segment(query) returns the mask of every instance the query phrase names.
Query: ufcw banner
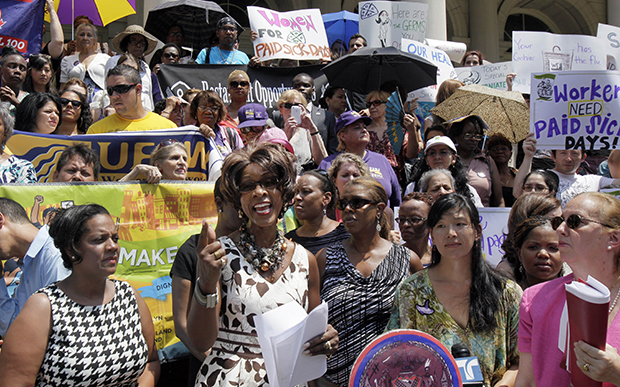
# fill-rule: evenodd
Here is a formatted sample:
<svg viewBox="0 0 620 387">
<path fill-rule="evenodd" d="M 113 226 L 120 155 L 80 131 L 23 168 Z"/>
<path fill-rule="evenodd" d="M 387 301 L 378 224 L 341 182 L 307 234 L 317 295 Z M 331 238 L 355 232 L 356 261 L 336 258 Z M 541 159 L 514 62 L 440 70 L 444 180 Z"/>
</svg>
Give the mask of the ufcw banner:
<svg viewBox="0 0 620 387">
<path fill-rule="evenodd" d="M 7 46 L 11 46 L 18 50 L 21 54 L 35 54 L 40 52 L 42 43 L 41 38 L 44 14 L 45 0 L 0 0 L 0 50 Z"/>
<path fill-rule="evenodd" d="M 217 220 L 217 212 L 213 197 L 213 184 L 205 182 L 166 182 L 155 185 L 132 183 L 91 183 L 11 184 L 0 186 L 0 196 L 10 198 L 21 204 L 31 216 L 31 221 L 36 225 L 44 224 L 50 208 L 63 208 L 95 202 L 105 207 L 119 226 L 119 263 L 114 277 L 127 281 L 139 291 L 150 309 L 155 327 L 157 345 L 162 362 L 178 357 L 184 348 L 175 335 L 172 313 L 171 279 L 169 274 L 179 248 L 190 235 L 200 233 L 202 219 L 206 219 L 213 227 Z"/>
<path fill-rule="evenodd" d="M 68 136 L 39 134 L 16 131 L 7 144 L 8 149 L 17 157 L 31 161 L 36 170 L 39 182 L 51 182 L 60 155 L 67 147 L 75 143 L 84 143 L 100 155 L 101 170 L 98 181 L 114 181 L 118 180 L 131 171 L 134 166 L 140 164 L 149 164 L 150 154 L 163 140 L 174 139 L 184 144 L 189 151 L 187 180 L 204 180 L 215 181 L 219 175 L 223 158 L 212 139 L 207 139 L 193 126 L 187 126 L 176 129 L 168 129 L 137 132 L 121 132 L 100 134 Z"/>
</svg>

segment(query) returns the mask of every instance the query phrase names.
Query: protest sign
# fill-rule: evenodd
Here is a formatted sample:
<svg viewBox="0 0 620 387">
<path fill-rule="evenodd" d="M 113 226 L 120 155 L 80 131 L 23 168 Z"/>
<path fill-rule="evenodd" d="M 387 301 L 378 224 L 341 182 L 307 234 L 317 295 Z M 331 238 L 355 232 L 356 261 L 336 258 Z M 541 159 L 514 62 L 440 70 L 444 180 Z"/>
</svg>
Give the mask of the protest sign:
<svg viewBox="0 0 620 387">
<path fill-rule="evenodd" d="M 176 95 L 180 97 L 186 91 L 191 88 L 202 90 L 211 90 L 217 93 L 227 105 L 231 101 L 227 90 L 228 82 L 228 77 L 233 70 L 244 70 L 250 78 L 250 92 L 247 99 L 247 103 L 259 103 L 265 106 L 270 114 L 272 110 L 277 109 L 277 101 L 280 95 L 285 91 L 292 88 L 292 79 L 298 74 L 304 72 L 314 78 L 315 92 L 313 99 L 316 105 L 327 84 L 327 77 L 320 71 L 322 65 L 307 66 L 292 68 L 251 67 L 243 65 L 161 65 L 161 69 L 158 75 L 160 86 L 166 96 Z"/>
<path fill-rule="evenodd" d="M 138 290 L 150 309 L 155 327 L 155 340 L 161 361 L 168 361 L 179 356 L 184 348 L 175 334 L 172 312 L 171 280 L 169 273 L 179 248 L 190 235 L 200 233 L 202 220 L 206 218 L 211 226 L 217 222 L 217 212 L 213 197 L 213 184 L 204 182 L 167 182 L 154 185 L 131 183 L 25 184 L 9 184 L 0 186 L 0 196 L 15 200 L 26 209 L 33 223 L 40 225 L 44 223 L 42 215 L 47 208 L 64 208 L 74 205 L 98 203 L 108 210 L 119 227 L 119 262 L 114 278 L 125 280 Z"/>
<path fill-rule="evenodd" d="M 516 84 L 513 90 L 523 93 L 530 93 L 530 85 L 531 73 L 548 72 L 571 71 L 605 70 L 606 66 L 606 59 L 605 48 L 602 40 L 592 36 L 578 35 L 561 35 L 542 32 L 513 31 L 512 54 L 513 69 L 519 79 L 526 82 Z"/>
<path fill-rule="evenodd" d="M 536 134 L 537 146 L 542 149 L 572 149 L 593 150 L 597 149 L 610 150 L 619 148 L 620 123 L 620 73 L 615 71 L 574 71 L 558 73 L 533 73 L 531 80 L 532 87 L 530 117 L 530 131 Z"/>
<path fill-rule="evenodd" d="M 481 246 L 485 260 L 494 267 L 499 263 L 503 256 L 504 252 L 501 246 L 508 231 L 508 221 L 511 208 L 504 207 L 498 208 L 485 207 L 478 208 L 482 230 Z"/>
<path fill-rule="evenodd" d="M 44 15 L 45 0 L 0 0 L 0 50 L 6 46 L 12 46 L 20 52 L 25 55 L 40 53 L 42 42 L 41 38 Z"/>
<path fill-rule="evenodd" d="M 456 75 L 455 70 L 449 57 L 446 53 L 439 49 L 433 48 L 423 43 L 407 39 L 402 39 L 401 42 L 402 51 L 412 53 L 422 57 L 428 60 L 437 66 L 437 85 L 427 87 L 410 92 L 408 96 L 409 100 L 417 98 L 417 102 L 419 106 L 416 113 L 423 117 L 427 116 L 434 105 L 437 91 L 437 86 L 447 79 L 454 78 Z"/>
<path fill-rule="evenodd" d="M 477 84 L 500 90 L 507 90 L 506 76 L 513 72 L 513 62 L 499 62 L 497 63 L 471 67 L 459 67 L 454 69 L 457 75 L 455 79 L 459 80 L 467 85 L 473 84 Z M 526 79 L 520 76 L 518 76 L 513 79 L 513 90 L 525 87 L 528 83 Z"/>
<path fill-rule="evenodd" d="M 405 1 L 396 2 L 386 1 L 364 1 L 359 3 L 359 33 L 367 39 L 369 47 L 384 47 L 393 46 L 401 49 L 401 39 L 408 39 L 423 42 L 426 30 L 426 26 L 428 14 L 428 4 L 416 3 Z"/>
<path fill-rule="evenodd" d="M 460 63 L 463 57 L 467 50 L 467 44 L 460 42 L 446 41 L 426 38 L 424 43 L 432 47 L 444 51 L 450 58 L 452 62 Z"/>
<path fill-rule="evenodd" d="M 258 36 L 253 42 L 255 54 L 263 61 L 274 59 L 283 58 L 298 60 L 308 60 L 331 59 L 329 46 L 322 17 L 319 9 L 306 9 L 287 12 L 279 12 L 264 8 L 253 6 L 247 6 L 248 16 L 252 31 L 256 31 Z"/>
<path fill-rule="evenodd" d="M 605 48 L 607 61 L 605 66 L 609 70 L 617 70 L 620 62 L 620 27 L 599 23 L 597 31 L 597 38 L 602 40 Z"/>
<path fill-rule="evenodd" d="M 214 181 L 219 175 L 223 158 L 212 140 L 207 140 L 193 125 L 176 129 L 168 129 L 139 132 L 121 132 L 90 135 L 63 136 L 32 133 L 18 131 L 9 139 L 7 146 L 11 153 L 20 158 L 30 161 L 35 168 L 39 182 L 51 182 L 60 155 L 67 147 L 75 143 L 83 143 L 100 155 L 101 170 L 98 181 L 116 181 L 129 173 L 134 166 L 140 164 L 149 164 L 150 154 L 161 141 L 168 139 L 175 139 L 184 144 L 189 151 L 187 180 L 207 180 Z"/>
</svg>

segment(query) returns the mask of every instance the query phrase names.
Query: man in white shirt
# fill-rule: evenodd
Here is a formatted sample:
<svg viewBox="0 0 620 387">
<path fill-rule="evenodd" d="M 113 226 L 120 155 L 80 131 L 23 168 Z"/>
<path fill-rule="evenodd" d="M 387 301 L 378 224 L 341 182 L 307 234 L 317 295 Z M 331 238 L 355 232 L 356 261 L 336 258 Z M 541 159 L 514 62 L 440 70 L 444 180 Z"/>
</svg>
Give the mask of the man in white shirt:
<svg viewBox="0 0 620 387">
<path fill-rule="evenodd" d="M 555 163 L 555 167 L 552 171 L 559 177 L 559 186 L 556 196 L 562 203 L 562 208 L 569 201 L 578 194 L 584 192 L 594 192 L 598 191 L 602 188 L 612 185 L 620 185 L 620 179 L 612 179 L 597 175 L 579 175 L 576 172 L 581 164 L 587 156 L 582 150 L 552 150 L 552 157 Z"/>
</svg>

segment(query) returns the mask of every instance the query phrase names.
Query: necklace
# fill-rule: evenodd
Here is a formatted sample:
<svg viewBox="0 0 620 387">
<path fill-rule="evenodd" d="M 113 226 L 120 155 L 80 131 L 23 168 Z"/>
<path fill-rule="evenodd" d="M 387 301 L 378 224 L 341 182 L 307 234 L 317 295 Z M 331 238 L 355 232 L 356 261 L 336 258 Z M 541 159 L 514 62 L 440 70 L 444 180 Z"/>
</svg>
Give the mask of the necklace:
<svg viewBox="0 0 620 387">
<path fill-rule="evenodd" d="M 245 224 L 241 226 L 239 239 L 240 241 L 240 248 L 241 252 L 247 261 L 252 264 L 255 270 L 259 269 L 264 272 L 271 270 L 275 273 L 277 269 L 282 261 L 287 249 L 287 244 L 282 232 L 278 229 L 275 241 L 270 248 L 262 248 L 257 245 L 254 236 L 248 232 Z"/>
<path fill-rule="evenodd" d="M 617 302 L 620 295 L 620 290 L 619 290 L 614 299 L 610 307 L 608 313 L 612 313 L 611 312 L 614 308 Z M 614 282 L 612 285 L 612 287 L 610 288 L 610 292 L 614 288 L 620 279 L 620 275 Z"/>
<path fill-rule="evenodd" d="M 217 47 L 218 51 L 223 61 L 223 64 L 234 64 L 234 61 L 236 53 L 236 49 L 233 48 L 233 55 L 231 60 L 225 59 L 221 50 L 218 45 Z"/>
</svg>

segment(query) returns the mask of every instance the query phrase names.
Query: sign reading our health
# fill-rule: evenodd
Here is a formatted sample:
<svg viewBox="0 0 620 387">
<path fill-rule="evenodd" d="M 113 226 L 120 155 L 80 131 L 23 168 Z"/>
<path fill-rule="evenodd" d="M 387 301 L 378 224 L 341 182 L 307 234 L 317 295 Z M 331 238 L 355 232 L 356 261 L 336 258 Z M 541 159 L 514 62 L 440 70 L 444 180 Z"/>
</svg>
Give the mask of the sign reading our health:
<svg viewBox="0 0 620 387">
<path fill-rule="evenodd" d="M 605 70 L 607 61 L 603 40 L 593 36 L 577 35 L 560 35 L 543 32 L 533 32 L 515 31 L 513 35 L 512 48 L 512 55 L 513 69 L 519 79 L 525 80 L 524 84 L 518 83 L 514 85 L 513 90 L 523 93 L 530 93 L 530 78 L 531 73 L 550 72 L 576 71 Z"/>
<path fill-rule="evenodd" d="M 530 131 L 535 133 L 539 149 L 560 149 L 603 150 L 620 149 L 619 137 L 620 133 L 620 71 L 580 71 L 578 72 L 546 73 L 533 73 L 531 79 L 531 100 Z"/>
<path fill-rule="evenodd" d="M 405 1 L 400 2 L 382 1 L 364 1 L 359 3 L 359 32 L 367 39 L 369 47 L 385 47 L 392 46 L 401 49 L 401 39 L 408 39 L 423 42 L 425 36 L 428 13 L 428 4 L 416 3 Z"/>
<path fill-rule="evenodd" d="M 260 7 L 248 6 L 248 13 L 251 29 L 256 32 L 258 36 L 253 42 L 255 53 L 262 61 L 284 58 L 297 60 L 330 59 L 330 51 L 322 17 L 319 9 L 305 9 L 287 12 L 279 12 Z"/>
</svg>

